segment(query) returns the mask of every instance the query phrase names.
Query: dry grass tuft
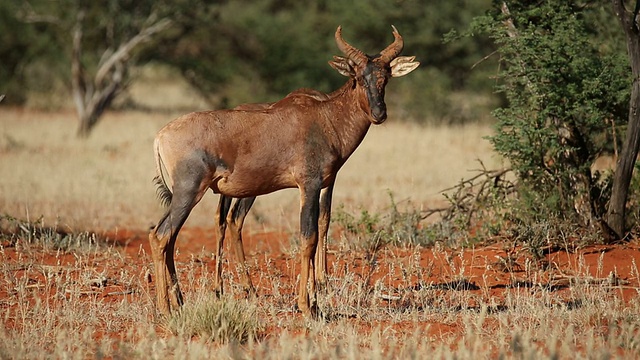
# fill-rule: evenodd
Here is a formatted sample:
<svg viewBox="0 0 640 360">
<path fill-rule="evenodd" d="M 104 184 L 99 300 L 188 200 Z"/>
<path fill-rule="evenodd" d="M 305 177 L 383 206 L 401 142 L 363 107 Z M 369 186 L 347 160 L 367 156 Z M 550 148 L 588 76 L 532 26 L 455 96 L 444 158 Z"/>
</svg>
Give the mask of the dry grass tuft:
<svg viewBox="0 0 640 360">
<path fill-rule="evenodd" d="M 239 301 L 229 297 L 218 299 L 214 297 L 209 293 L 184 306 L 180 311 L 169 319 L 168 326 L 173 333 L 188 339 L 195 336 L 203 340 L 224 343 L 236 342 L 243 343 L 256 340 L 261 334 L 262 327 L 259 322 L 257 308 L 257 304 L 246 301 Z"/>
</svg>

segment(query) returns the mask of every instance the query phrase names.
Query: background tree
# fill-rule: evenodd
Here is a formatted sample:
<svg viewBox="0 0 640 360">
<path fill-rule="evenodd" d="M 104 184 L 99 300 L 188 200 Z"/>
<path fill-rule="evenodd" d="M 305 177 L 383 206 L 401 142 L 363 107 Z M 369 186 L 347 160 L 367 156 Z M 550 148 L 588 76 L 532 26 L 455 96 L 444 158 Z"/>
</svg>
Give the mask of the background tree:
<svg viewBox="0 0 640 360">
<path fill-rule="evenodd" d="M 32 0 L 3 5 L 9 12 L 8 20 L 17 27 L 10 32 L 19 35 L 9 39 L 13 46 L 0 46 L 0 55 L 6 55 L 12 73 L 8 76 L 11 81 L 23 77 L 26 91 L 16 91 L 18 97 L 11 96 L 13 102 L 19 102 L 19 95 L 25 95 L 31 86 L 47 91 L 55 90 L 51 85 L 62 79 L 69 86 L 79 118 L 78 136 L 87 136 L 105 111 L 128 84 L 130 79 L 129 69 L 140 64 L 142 45 L 153 40 L 171 24 L 169 17 L 174 15 L 164 1 L 131 1 L 125 0 L 111 1 L 107 0 L 88 2 L 73 0 L 46 1 Z M 38 63 L 48 70 L 48 74 L 42 74 L 42 70 L 32 73 Z M 12 58 L 13 50 L 18 45 L 18 55 Z M 20 45 L 24 51 L 20 57 Z"/>
<path fill-rule="evenodd" d="M 80 120 L 80 125 L 78 129 L 78 136 L 88 136 L 90 131 L 97 123 L 105 109 L 109 107 L 114 100 L 126 85 L 129 67 L 135 64 L 133 52 L 144 43 L 150 41 L 159 33 L 168 28 L 171 22 L 168 18 L 158 19 L 157 13 L 152 11 L 139 27 L 130 32 L 129 36 L 123 35 L 121 39 L 114 42 L 112 47 L 108 47 L 104 50 L 96 68 L 92 75 L 87 76 L 86 67 L 83 63 L 82 43 L 85 24 L 86 9 L 81 8 L 76 14 L 76 23 L 73 30 L 73 48 L 71 58 L 71 80 L 73 97 Z"/>
<path fill-rule="evenodd" d="M 128 19 L 120 24 L 116 21 L 107 24 L 104 30 L 110 38 L 111 46 L 106 47 L 103 51 L 97 66 L 92 66 L 96 69 L 89 74 L 83 62 L 83 37 L 86 26 L 85 19 L 88 13 L 87 8 L 81 7 L 77 10 L 76 23 L 73 29 L 71 65 L 72 71 L 71 78 L 73 97 L 80 123 L 77 135 L 86 137 L 99 120 L 101 115 L 126 86 L 129 68 L 135 64 L 134 52 L 143 44 L 150 41 L 161 32 L 169 27 L 171 21 L 167 18 L 158 18 L 158 13 L 151 8 L 141 9 L 143 13 L 149 12 L 148 16 L 139 24 L 134 19 Z M 115 19 L 121 20 L 115 13 Z M 122 10 L 118 7 L 118 12 Z M 117 37 L 115 32 L 119 33 Z"/>
<path fill-rule="evenodd" d="M 635 163 L 637 158 L 640 145 L 640 1 L 636 0 L 632 11 L 627 11 L 623 0 L 612 0 L 612 4 L 626 38 L 627 50 L 632 72 L 632 85 L 628 116 L 628 125 L 626 137 L 615 173 L 613 183 L 612 195 L 608 210 L 608 223 L 620 239 L 625 236 L 625 218 L 628 192 Z"/>
<path fill-rule="evenodd" d="M 75 88 L 77 103 L 88 104 L 100 87 L 107 88 L 95 80 L 117 82 L 120 96 L 127 96 L 126 87 L 133 79 L 134 72 L 123 70 L 122 61 L 110 61 L 111 67 L 100 72 L 104 77 L 97 79 L 99 67 L 107 64 L 106 60 L 156 21 L 169 17 L 171 26 L 141 42 L 122 58 L 131 70 L 151 62 L 175 69 L 215 108 L 250 102 L 272 101 L 297 88 L 308 87 L 329 92 L 342 84 L 343 78 L 329 70 L 327 63 L 336 52 L 333 34 L 338 25 L 343 25 L 346 37 L 366 50 L 374 52 L 382 42 L 391 40 L 390 25 L 394 24 L 407 38 L 405 51 L 416 54 L 423 65 L 410 81 L 397 84 L 388 101 L 396 110 L 392 116 L 418 121 L 463 122 L 485 117 L 488 112 L 487 99 L 492 97 L 491 83 L 486 81 L 488 72 L 494 71 L 490 60 L 472 68 L 478 59 L 494 47 L 490 40 L 482 36 L 468 38 L 454 44 L 443 44 L 441 35 L 452 27 L 461 28 L 489 8 L 490 0 L 471 1 L 465 0 L 425 3 L 419 0 L 354 2 L 319 0 L 308 2 L 273 0 L 206 1 L 202 0 L 159 1 L 105 0 L 86 2 L 75 0 L 31 0 L 2 3 L 0 29 L 6 27 L 0 47 L 0 59 L 6 72 L 0 71 L 0 90 L 9 94 L 8 100 L 14 103 L 27 102 L 54 94 L 66 95 Z M 73 81 L 72 62 L 75 53 L 76 70 L 81 67 L 84 81 Z M 73 33 L 81 34 L 81 53 L 73 51 Z M 98 96 L 93 103 L 104 110 L 108 96 Z M 57 106 L 61 99 L 55 98 L 46 106 Z"/>
<path fill-rule="evenodd" d="M 476 29 L 486 29 L 497 44 L 501 62 L 498 90 L 506 96 L 507 104 L 493 113 L 497 119 L 496 134 L 490 138 L 496 149 L 511 162 L 519 181 L 520 204 L 515 208 L 525 212 L 523 216 L 512 215 L 513 223 L 547 221 L 554 218 L 588 227 L 602 227 L 606 236 L 609 230 L 604 217 L 610 192 L 610 183 L 591 173 L 590 166 L 599 155 L 613 151 L 618 133 L 613 129 L 624 129 L 628 108 L 630 72 L 628 62 L 621 48 L 621 34 L 601 30 L 611 28 L 615 23 L 610 8 L 601 3 L 560 0 L 540 1 L 499 1 L 494 3 L 494 11 L 476 21 Z"/>
</svg>

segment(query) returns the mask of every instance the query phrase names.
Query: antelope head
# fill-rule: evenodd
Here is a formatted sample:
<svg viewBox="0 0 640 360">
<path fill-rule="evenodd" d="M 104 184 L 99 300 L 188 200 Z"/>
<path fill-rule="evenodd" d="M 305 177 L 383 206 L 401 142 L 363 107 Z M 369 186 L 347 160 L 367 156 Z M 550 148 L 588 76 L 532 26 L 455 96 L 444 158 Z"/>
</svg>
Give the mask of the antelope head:
<svg viewBox="0 0 640 360">
<path fill-rule="evenodd" d="M 378 54 L 373 56 L 368 55 L 347 43 L 341 36 L 341 25 L 336 29 L 335 38 L 338 47 L 346 57 L 336 56 L 329 64 L 341 74 L 354 79 L 357 85 L 363 89 L 366 94 L 366 99 L 360 99 L 360 107 L 370 115 L 371 123 L 380 124 L 386 120 L 387 116 L 385 100 L 385 88 L 389 78 L 404 76 L 419 67 L 419 62 L 415 61 L 415 56 L 408 56 L 399 57 L 404 45 L 402 37 L 393 25 L 394 42 Z"/>
</svg>

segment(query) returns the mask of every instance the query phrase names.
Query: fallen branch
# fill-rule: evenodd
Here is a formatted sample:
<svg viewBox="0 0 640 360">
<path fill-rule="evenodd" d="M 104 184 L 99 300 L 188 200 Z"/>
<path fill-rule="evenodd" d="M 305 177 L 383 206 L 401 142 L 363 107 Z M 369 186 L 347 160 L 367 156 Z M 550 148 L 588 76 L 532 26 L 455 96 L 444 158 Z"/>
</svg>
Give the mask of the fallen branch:
<svg viewBox="0 0 640 360">
<path fill-rule="evenodd" d="M 441 214 L 443 220 L 449 221 L 462 216 L 464 220 L 464 224 L 469 225 L 475 215 L 479 212 L 487 209 L 487 205 L 497 196 L 506 197 L 515 192 L 515 184 L 511 181 L 506 179 L 506 175 L 512 171 L 510 168 L 506 168 L 494 170 L 488 170 L 482 161 L 478 160 L 481 168 L 477 170 L 478 174 L 470 178 L 461 180 L 458 185 L 442 190 L 442 192 L 450 204 L 445 207 L 427 209 L 424 213 L 423 220 L 434 214 Z"/>
</svg>

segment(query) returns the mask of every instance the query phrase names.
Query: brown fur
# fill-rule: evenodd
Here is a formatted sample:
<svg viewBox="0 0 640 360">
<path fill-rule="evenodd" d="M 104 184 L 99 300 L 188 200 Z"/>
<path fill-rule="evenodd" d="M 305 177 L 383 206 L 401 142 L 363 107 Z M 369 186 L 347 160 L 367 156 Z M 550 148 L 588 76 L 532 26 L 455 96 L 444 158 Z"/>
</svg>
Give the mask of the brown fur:
<svg viewBox="0 0 640 360">
<path fill-rule="evenodd" d="M 190 212 L 209 188 L 222 195 L 216 217 L 221 231 L 217 244 L 216 275 L 216 292 L 223 292 L 220 280 L 222 243 L 227 222 L 231 226 L 236 252 L 240 261 L 244 265 L 241 235 L 243 221 L 256 196 L 287 188 L 299 188 L 301 196 L 300 232 L 302 239 L 300 287 L 298 293 L 298 306 L 305 315 L 315 315 L 315 305 L 310 304 L 308 292 L 315 293 L 315 269 L 317 262 L 326 269 L 324 242 L 330 217 L 331 195 L 337 172 L 364 138 L 370 125 L 381 123 L 386 119 L 386 106 L 384 102 L 384 89 L 389 76 L 403 76 L 417 67 L 417 62 L 406 61 L 397 66 L 391 63 L 402 49 L 402 39 L 394 28 L 395 41 L 378 56 L 369 58 L 342 40 L 340 27 L 336 32 L 336 42 L 348 58 L 337 59 L 329 63 L 342 74 L 350 77 L 346 84 L 329 95 L 308 89 L 299 89 L 276 103 L 245 105 L 229 110 L 197 112 L 181 116 L 161 129 L 154 142 L 157 169 L 162 189 L 171 187 L 172 196 L 168 211 L 149 235 L 157 279 L 157 304 L 161 312 L 169 315 L 170 305 L 177 306 L 182 305 L 182 295 L 179 289 L 173 256 L 176 238 L 180 229 Z M 246 268 L 243 274 L 243 284 L 248 291 L 253 290 Z M 231 198 L 246 198 L 236 202 L 229 215 Z M 319 240 L 321 252 L 316 252 Z M 169 197 L 160 190 L 160 196 Z"/>
</svg>

